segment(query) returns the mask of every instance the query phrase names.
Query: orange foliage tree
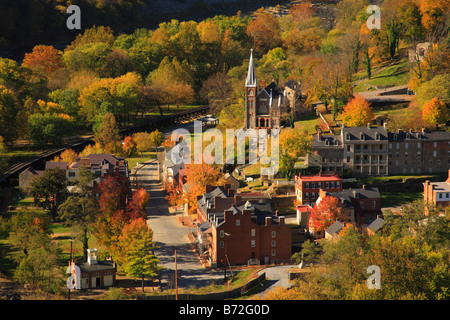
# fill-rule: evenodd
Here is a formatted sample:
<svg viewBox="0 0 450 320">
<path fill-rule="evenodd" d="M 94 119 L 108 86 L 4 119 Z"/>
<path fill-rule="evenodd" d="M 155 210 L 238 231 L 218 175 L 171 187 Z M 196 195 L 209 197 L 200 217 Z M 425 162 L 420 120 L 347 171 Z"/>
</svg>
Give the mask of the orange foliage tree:
<svg viewBox="0 0 450 320">
<path fill-rule="evenodd" d="M 47 76 L 52 73 L 58 69 L 63 67 L 62 58 L 62 52 L 52 46 L 38 45 L 33 48 L 32 53 L 26 53 L 23 61 L 23 65 L 38 73 L 42 75 Z"/>
<path fill-rule="evenodd" d="M 308 227 L 316 233 L 323 231 L 336 221 L 336 219 L 342 219 L 344 216 L 344 209 L 342 205 L 337 198 L 330 196 L 325 196 L 320 202 L 315 204 L 309 216 Z"/>
<path fill-rule="evenodd" d="M 344 106 L 342 115 L 342 119 L 346 126 L 355 127 L 368 125 L 366 123 L 370 123 L 374 115 L 373 111 L 369 102 L 364 99 L 364 97 L 356 96 Z"/>
<path fill-rule="evenodd" d="M 51 161 L 58 162 L 68 162 L 69 164 L 76 161 L 78 154 L 72 149 L 65 149 L 59 156 L 55 156 L 55 158 Z"/>
<path fill-rule="evenodd" d="M 438 100 L 438 98 L 434 98 L 427 102 L 424 106 L 422 110 L 422 117 L 425 122 L 430 125 L 438 125 L 444 123 L 448 120 L 449 116 L 449 111 L 448 113 L 447 107 L 445 103 Z"/>
<path fill-rule="evenodd" d="M 137 151 L 137 144 L 135 140 L 131 136 L 127 136 L 123 141 L 122 146 L 122 148 L 124 155 L 130 157 L 135 155 Z"/>
<path fill-rule="evenodd" d="M 252 39 L 254 46 L 255 50 L 262 52 L 267 52 L 269 49 L 277 47 L 281 44 L 281 37 L 280 28 L 277 20 L 271 13 L 265 12 L 263 8 L 259 8 L 256 13 L 256 18 L 250 22 L 247 28 L 247 35 Z"/>
</svg>

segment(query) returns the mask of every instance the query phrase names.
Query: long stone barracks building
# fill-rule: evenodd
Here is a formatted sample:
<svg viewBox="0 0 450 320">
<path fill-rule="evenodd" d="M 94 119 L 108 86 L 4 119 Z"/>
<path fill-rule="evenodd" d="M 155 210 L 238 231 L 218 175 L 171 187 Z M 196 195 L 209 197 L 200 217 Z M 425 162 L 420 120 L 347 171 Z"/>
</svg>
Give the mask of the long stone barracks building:
<svg viewBox="0 0 450 320">
<path fill-rule="evenodd" d="M 401 130 L 394 132 L 387 132 L 386 124 L 380 127 L 348 127 L 342 126 L 340 134 L 336 135 L 318 133 L 314 138 L 312 146 L 314 154 L 318 156 L 321 173 L 331 173 L 335 172 L 342 176 L 345 170 L 351 170 L 354 176 L 383 176 L 401 174 L 413 174 L 445 172 L 450 168 L 450 132 L 427 132 L 423 130 L 419 132 L 405 132 Z"/>
</svg>

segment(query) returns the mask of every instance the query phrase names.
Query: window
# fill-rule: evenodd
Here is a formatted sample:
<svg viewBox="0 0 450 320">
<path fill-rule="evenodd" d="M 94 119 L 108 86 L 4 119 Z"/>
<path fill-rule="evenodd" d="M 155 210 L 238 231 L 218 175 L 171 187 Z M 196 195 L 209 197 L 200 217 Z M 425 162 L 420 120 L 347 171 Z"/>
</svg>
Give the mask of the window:
<svg viewBox="0 0 450 320">
<path fill-rule="evenodd" d="M 69 172 L 68 175 L 70 177 L 75 177 L 75 172 Z"/>
<path fill-rule="evenodd" d="M 329 186 L 329 182 L 325 182 L 325 188 L 327 188 L 328 190 Z"/>
<path fill-rule="evenodd" d="M 360 140 L 365 140 L 365 135 L 366 134 L 362 133 L 360 135 Z"/>
<path fill-rule="evenodd" d="M 256 244 L 255 240 L 251 240 L 251 247 L 255 247 L 256 245 Z"/>
<path fill-rule="evenodd" d="M 320 190 L 322 188 L 322 184 L 323 183 L 319 182 L 318 181 L 317 186 Z"/>
<path fill-rule="evenodd" d="M 224 236 L 224 230 L 220 230 L 220 237 L 223 238 Z"/>
<path fill-rule="evenodd" d="M 433 157 L 436 157 L 437 155 L 437 151 L 433 151 Z"/>
<path fill-rule="evenodd" d="M 422 147 L 421 146 L 421 142 L 418 142 L 417 145 L 418 148 Z"/>
<path fill-rule="evenodd" d="M 276 247 L 276 242 L 274 239 L 272 242 L 271 240 L 271 245 L 272 247 Z"/>
<path fill-rule="evenodd" d="M 380 134 L 378 133 L 376 133 L 376 140 L 380 140 Z"/>
<path fill-rule="evenodd" d="M 364 203 L 362 200 L 360 203 L 360 207 L 363 208 L 364 208 Z"/>
<path fill-rule="evenodd" d="M 433 147 L 436 148 L 437 147 L 437 143 L 436 140 L 433 144 Z"/>
<path fill-rule="evenodd" d="M 276 250 L 272 250 L 271 253 L 271 254 L 273 257 L 276 256 Z"/>
<path fill-rule="evenodd" d="M 340 188 L 340 183 L 338 180 L 336 183 L 336 188 Z"/>
<path fill-rule="evenodd" d="M 305 183 L 305 189 L 309 189 L 309 183 Z"/>
<path fill-rule="evenodd" d="M 346 136 L 346 141 L 349 141 L 350 139 L 350 134 L 347 133 Z"/>
<path fill-rule="evenodd" d="M 439 199 L 442 199 L 442 193 L 439 193 Z"/>
<path fill-rule="evenodd" d="M 375 208 L 376 206 L 376 201 L 372 201 L 372 207 Z"/>
<path fill-rule="evenodd" d="M 347 163 L 350 163 L 350 157 L 347 157 Z"/>
<path fill-rule="evenodd" d="M 315 189 L 315 182 L 313 182 L 311 183 L 311 189 Z M 331 160 L 331 159 L 330 159 Z M 331 161 L 330 161 L 331 162 Z"/>
<path fill-rule="evenodd" d="M 392 149 L 392 143 L 389 144 L 389 149 Z"/>
<path fill-rule="evenodd" d="M 405 149 L 408 149 L 408 143 L 405 143 Z"/>
<path fill-rule="evenodd" d="M 253 238 L 256 234 L 256 230 L 255 229 L 251 229 L 251 235 Z"/>
<path fill-rule="evenodd" d="M 240 226 L 240 221 L 238 218 L 236 221 L 236 226 Z"/>
<path fill-rule="evenodd" d="M 347 145 L 347 151 L 350 152 L 350 145 Z"/>
<path fill-rule="evenodd" d="M 399 149 L 400 146 L 399 143 L 396 143 L 396 149 Z"/>
<path fill-rule="evenodd" d="M 224 248 L 224 241 L 220 241 L 219 246 L 220 244 L 220 248 Z"/>
<path fill-rule="evenodd" d="M 305 193 L 305 199 L 309 199 L 309 193 Z"/>
</svg>

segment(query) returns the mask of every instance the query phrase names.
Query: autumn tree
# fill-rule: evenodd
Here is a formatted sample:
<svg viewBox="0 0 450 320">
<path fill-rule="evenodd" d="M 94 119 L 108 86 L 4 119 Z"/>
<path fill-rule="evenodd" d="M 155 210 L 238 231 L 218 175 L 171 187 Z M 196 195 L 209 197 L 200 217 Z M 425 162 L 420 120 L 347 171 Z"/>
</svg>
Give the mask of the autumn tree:
<svg viewBox="0 0 450 320">
<path fill-rule="evenodd" d="M 310 151 L 311 147 L 311 137 L 305 132 L 301 132 L 299 129 L 285 129 L 281 131 L 279 139 L 280 154 L 279 155 L 279 170 L 287 179 L 291 178 L 295 171 L 294 166 L 300 156 L 304 156 Z"/>
<path fill-rule="evenodd" d="M 32 53 L 26 53 L 23 61 L 22 65 L 29 68 L 38 74 L 47 77 L 57 70 L 63 67 L 62 58 L 62 52 L 52 46 L 38 45 L 33 48 Z"/>
<path fill-rule="evenodd" d="M 310 214 L 308 223 L 308 227 L 316 233 L 320 233 L 326 229 L 338 219 L 342 220 L 344 218 L 345 212 L 343 205 L 340 203 L 339 199 L 328 195 L 323 198 L 319 202 L 315 204 Z"/>
<path fill-rule="evenodd" d="M 70 164 L 76 161 L 78 154 L 77 152 L 70 148 L 66 149 L 59 155 L 57 156 L 51 161 L 56 162 L 67 162 Z"/>
<path fill-rule="evenodd" d="M 137 151 L 137 144 L 135 140 L 130 136 L 126 136 L 122 143 L 123 146 L 122 147 L 123 154 L 128 157 L 131 157 L 135 155 Z"/>
<path fill-rule="evenodd" d="M 373 120 L 374 114 L 371 107 L 369 102 L 362 97 L 357 95 L 344 106 L 342 115 L 342 119 L 346 126 L 352 127 L 365 126 Z"/>
<path fill-rule="evenodd" d="M 220 185 L 221 172 L 217 166 L 213 165 L 206 164 L 204 161 L 200 164 L 185 164 L 187 182 L 190 186 L 189 192 L 184 194 L 183 197 L 184 203 L 188 204 L 188 210 L 189 214 L 194 214 L 197 210 L 197 196 L 203 194 L 205 190 L 206 185 Z"/>
<path fill-rule="evenodd" d="M 153 239 L 153 233 L 149 228 L 144 218 L 140 218 L 131 221 L 123 227 L 121 235 L 119 239 L 119 245 L 121 249 L 123 268 L 127 275 L 142 279 L 142 290 L 144 293 L 144 282 L 145 278 L 153 278 L 157 276 L 162 269 L 158 264 L 159 260 L 155 255 L 154 251 L 157 247 Z"/>
<path fill-rule="evenodd" d="M 112 153 L 120 147 L 120 139 L 119 130 L 116 123 L 114 115 L 111 113 L 106 113 L 102 119 L 101 125 L 96 131 L 94 137 L 94 141 L 99 144 L 99 147 L 107 153 Z"/>
<path fill-rule="evenodd" d="M 446 122 L 449 118 L 449 112 L 446 104 L 440 101 L 436 98 L 434 98 L 427 102 L 424 106 L 422 110 L 422 116 L 424 121 L 430 125 L 437 126 Z"/>
<path fill-rule="evenodd" d="M 272 14 L 265 11 L 264 8 L 261 8 L 256 11 L 256 18 L 250 22 L 247 28 L 247 34 L 252 40 L 253 46 L 254 44 L 254 49 L 261 53 L 266 52 L 271 49 L 280 46 L 281 42 L 281 38 L 279 25 L 277 20 Z"/>
</svg>

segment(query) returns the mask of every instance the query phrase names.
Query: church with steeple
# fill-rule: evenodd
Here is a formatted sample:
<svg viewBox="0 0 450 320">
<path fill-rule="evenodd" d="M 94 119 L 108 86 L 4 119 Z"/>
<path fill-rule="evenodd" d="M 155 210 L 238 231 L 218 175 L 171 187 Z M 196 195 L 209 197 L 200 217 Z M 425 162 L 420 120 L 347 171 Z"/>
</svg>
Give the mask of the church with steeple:
<svg viewBox="0 0 450 320">
<path fill-rule="evenodd" d="M 258 86 L 253 58 L 253 50 L 251 50 L 249 65 L 245 85 L 245 129 L 274 129 L 280 128 L 282 124 L 281 117 L 283 113 L 289 113 L 291 109 L 290 106 L 290 99 L 287 95 L 293 91 L 287 92 L 289 89 L 287 85 L 283 88 L 279 86 L 272 81 L 267 87 L 263 80 L 259 89 Z"/>
</svg>

